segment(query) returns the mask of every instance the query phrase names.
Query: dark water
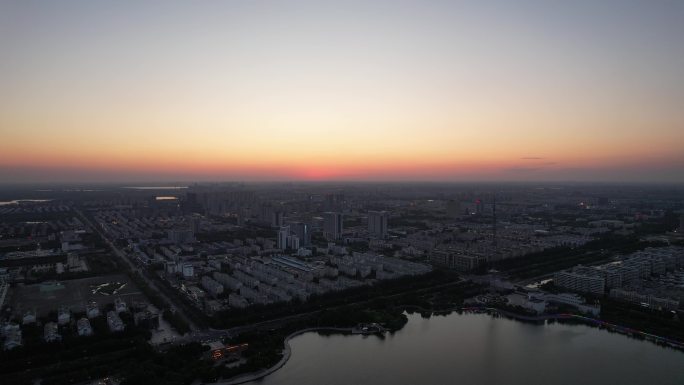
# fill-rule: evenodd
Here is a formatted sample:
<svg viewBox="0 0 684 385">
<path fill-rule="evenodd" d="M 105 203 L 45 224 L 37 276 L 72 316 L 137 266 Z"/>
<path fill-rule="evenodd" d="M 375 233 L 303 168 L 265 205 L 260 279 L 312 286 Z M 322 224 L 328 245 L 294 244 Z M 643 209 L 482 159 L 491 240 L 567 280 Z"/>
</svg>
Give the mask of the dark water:
<svg viewBox="0 0 684 385">
<path fill-rule="evenodd" d="M 409 323 L 401 330 L 383 340 L 375 336 L 343 335 L 322 336 L 316 333 L 307 333 L 291 339 L 292 356 L 283 368 L 263 379 L 250 384 L 273 385 L 382 385 L 505 384 L 509 385 L 560 384 L 663 384 L 684 385 L 684 353 L 602 330 L 582 325 L 551 324 L 540 326 L 477 314 L 440 316 L 424 319 L 417 315 L 409 315 Z"/>
</svg>

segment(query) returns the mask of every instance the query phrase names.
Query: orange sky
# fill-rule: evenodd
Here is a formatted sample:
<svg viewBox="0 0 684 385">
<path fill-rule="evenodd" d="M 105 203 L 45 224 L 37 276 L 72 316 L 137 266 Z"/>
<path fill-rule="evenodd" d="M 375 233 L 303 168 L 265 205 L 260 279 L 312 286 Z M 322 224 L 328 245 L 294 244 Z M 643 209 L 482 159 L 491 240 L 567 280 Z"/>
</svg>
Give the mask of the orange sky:
<svg viewBox="0 0 684 385">
<path fill-rule="evenodd" d="M 0 67 L 0 182 L 118 180 L 291 180 L 547 180 L 684 181 L 684 51 L 680 39 L 684 34 L 684 7 L 676 3 L 658 7 L 622 5 L 617 12 L 613 7 L 578 4 L 510 7 L 503 1 L 495 7 L 436 3 L 404 4 L 352 2 L 325 7 L 310 1 L 287 7 L 274 3 L 257 4 L 237 2 L 196 7 L 169 2 L 163 12 L 150 4 L 137 2 L 105 7 L 81 2 L 35 7 L 20 2 L 0 5 L 0 47 L 6 58 Z"/>
</svg>

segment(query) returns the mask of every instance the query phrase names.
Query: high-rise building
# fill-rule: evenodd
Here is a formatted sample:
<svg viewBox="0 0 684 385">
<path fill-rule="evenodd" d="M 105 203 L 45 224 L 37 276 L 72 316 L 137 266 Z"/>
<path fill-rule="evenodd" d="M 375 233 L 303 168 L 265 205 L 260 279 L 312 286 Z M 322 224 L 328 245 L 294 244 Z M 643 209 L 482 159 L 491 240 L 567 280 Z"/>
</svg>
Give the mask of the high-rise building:
<svg viewBox="0 0 684 385">
<path fill-rule="evenodd" d="M 301 222 L 296 222 L 294 223 L 290 223 L 289 225 L 292 233 L 298 237 L 300 245 L 304 247 L 311 245 L 311 232 L 310 227 L 308 224 Z"/>
<path fill-rule="evenodd" d="M 342 235 L 343 227 L 343 217 L 341 213 L 331 212 L 327 212 L 323 214 L 324 224 L 323 228 L 324 236 L 327 240 L 337 240 L 341 239 Z"/>
<path fill-rule="evenodd" d="M 201 221 L 202 217 L 199 215 L 193 215 L 189 217 L 190 227 L 193 233 L 199 233 L 201 229 Z"/>
<path fill-rule="evenodd" d="M 368 230 L 371 236 L 374 237 L 383 239 L 387 237 L 388 227 L 388 213 L 385 211 L 368 211 Z"/>
<path fill-rule="evenodd" d="M 271 226 L 274 227 L 278 227 L 283 225 L 284 215 L 285 214 L 281 211 L 277 211 L 277 210 L 272 213 L 271 220 Z"/>
<path fill-rule="evenodd" d="M 290 234 L 290 230 L 289 226 L 282 226 L 278 232 L 277 241 L 277 248 L 281 250 L 283 250 L 287 249 L 287 243 L 288 237 Z"/>
<path fill-rule="evenodd" d="M 300 247 L 300 241 L 298 236 L 294 235 L 291 235 L 287 237 L 287 245 L 289 249 L 294 250 L 298 250 Z"/>
</svg>

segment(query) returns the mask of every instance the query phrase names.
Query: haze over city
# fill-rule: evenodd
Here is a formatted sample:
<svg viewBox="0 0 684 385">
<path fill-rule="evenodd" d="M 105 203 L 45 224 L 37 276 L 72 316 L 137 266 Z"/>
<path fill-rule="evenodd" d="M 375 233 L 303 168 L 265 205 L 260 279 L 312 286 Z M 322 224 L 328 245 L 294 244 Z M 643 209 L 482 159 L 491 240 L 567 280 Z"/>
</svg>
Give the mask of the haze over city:
<svg viewBox="0 0 684 385">
<path fill-rule="evenodd" d="M 247 180 L 368 181 L 540 181 L 684 182 L 684 3 L 677 1 L 517 1 L 457 2 L 382 1 L 208 2 L 200 5 L 180 2 L 3 1 L 0 5 L 0 173 L 1 183 Z"/>
<path fill-rule="evenodd" d="M 684 375 L 684 0 L 259 0 L 166 1 L 0 0 L 0 384 L 5 385 L 502 385 L 683 385 Z"/>
</svg>

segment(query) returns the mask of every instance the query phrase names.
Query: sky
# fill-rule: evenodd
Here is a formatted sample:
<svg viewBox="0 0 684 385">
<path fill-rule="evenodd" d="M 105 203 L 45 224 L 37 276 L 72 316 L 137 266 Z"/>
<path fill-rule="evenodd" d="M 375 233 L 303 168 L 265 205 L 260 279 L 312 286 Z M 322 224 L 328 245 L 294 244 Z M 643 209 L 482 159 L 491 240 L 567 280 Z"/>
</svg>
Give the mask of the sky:
<svg viewBox="0 0 684 385">
<path fill-rule="evenodd" d="M 592 181 L 684 183 L 684 1 L 643 0 L 561 1 L 204 1 L 61 1 L 1 0 L 0 11 L 0 183 L 243 180 L 480 181 Z"/>
</svg>

